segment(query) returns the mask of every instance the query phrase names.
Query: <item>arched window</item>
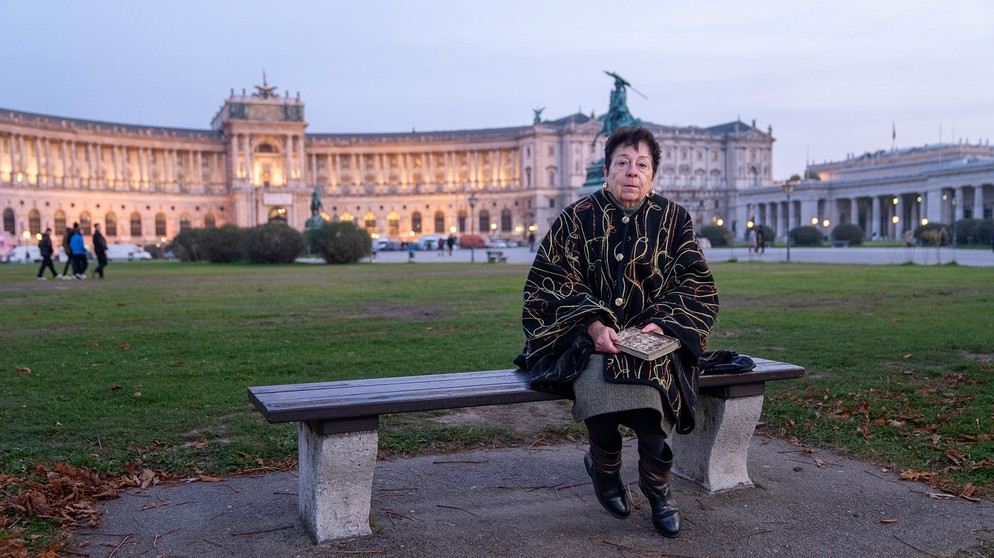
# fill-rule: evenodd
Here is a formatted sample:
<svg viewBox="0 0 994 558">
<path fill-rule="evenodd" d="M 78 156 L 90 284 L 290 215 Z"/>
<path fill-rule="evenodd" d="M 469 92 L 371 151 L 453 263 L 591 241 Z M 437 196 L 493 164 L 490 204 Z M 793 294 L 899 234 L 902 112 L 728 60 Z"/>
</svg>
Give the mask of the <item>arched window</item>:
<svg viewBox="0 0 994 558">
<path fill-rule="evenodd" d="M 215 216 L 211 213 L 207 213 L 204 218 L 204 228 L 216 228 L 216 221 Z"/>
<path fill-rule="evenodd" d="M 350 212 L 345 212 L 340 216 L 340 221 L 345 222 L 354 222 L 355 218 Z"/>
<path fill-rule="evenodd" d="M 80 214 L 80 231 L 85 237 L 91 234 L 92 219 L 90 213 L 85 211 Z"/>
<path fill-rule="evenodd" d="M 387 215 L 387 221 L 388 235 L 393 236 L 399 235 L 399 213 L 392 211 Z"/>
<path fill-rule="evenodd" d="M 475 232 L 483 234 L 489 232 L 490 226 L 490 216 L 488 210 L 481 210 L 478 215 L 478 228 Z"/>
<path fill-rule="evenodd" d="M 155 236 L 160 237 L 166 236 L 166 218 L 164 214 L 160 212 L 155 215 Z"/>
<path fill-rule="evenodd" d="M 445 214 L 441 211 L 436 211 L 434 218 L 434 233 L 445 233 Z"/>
<path fill-rule="evenodd" d="M 376 215 L 372 212 L 367 212 L 364 216 L 364 226 L 365 230 L 371 234 L 376 233 Z"/>
<path fill-rule="evenodd" d="M 191 228 L 191 218 L 189 214 L 183 213 L 185 214 L 181 214 L 179 223 L 180 227 L 180 231 L 184 231 Z"/>
<path fill-rule="evenodd" d="M 111 237 L 117 237 L 117 222 L 115 213 L 111 212 L 107 212 L 104 219 L 105 225 L 105 231 L 106 236 Z"/>
<path fill-rule="evenodd" d="M 411 230 L 416 234 L 420 234 L 422 231 L 422 216 L 420 212 L 415 211 L 412 215 L 411 220 Z"/>
<path fill-rule="evenodd" d="M 501 228 L 502 232 L 511 232 L 513 227 L 512 226 L 512 218 L 511 211 L 505 208 L 501 213 Z"/>
<path fill-rule="evenodd" d="M 3 214 L 3 230 L 11 235 L 16 236 L 16 231 L 15 218 L 13 210 L 9 208 L 5 208 Z"/>
<path fill-rule="evenodd" d="M 460 210 L 457 215 L 457 227 L 458 231 L 462 233 L 467 231 L 467 215 L 465 210 Z"/>
<path fill-rule="evenodd" d="M 137 212 L 133 212 L 130 217 L 130 234 L 133 239 L 141 239 L 142 235 L 142 220 L 141 215 Z"/>
<path fill-rule="evenodd" d="M 33 237 L 41 233 L 41 223 L 40 214 L 37 209 L 30 209 L 28 216 L 28 223 L 29 221 L 28 229 L 32 237 Z"/>
<path fill-rule="evenodd" d="M 66 227 L 66 219 L 64 211 L 60 209 L 55 211 L 54 216 L 54 229 L 57 234 L 62 234 Z"/>
</svg>

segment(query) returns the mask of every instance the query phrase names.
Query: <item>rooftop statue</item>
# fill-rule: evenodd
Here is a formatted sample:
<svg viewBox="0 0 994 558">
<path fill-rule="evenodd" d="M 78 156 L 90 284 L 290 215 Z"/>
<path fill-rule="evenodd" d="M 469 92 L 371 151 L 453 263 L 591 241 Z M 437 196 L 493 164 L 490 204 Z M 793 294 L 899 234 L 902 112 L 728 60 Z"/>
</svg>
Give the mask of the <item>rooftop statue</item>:
<svg viewBox="0 0 994 558">
<path fill-rule="evenodd" d="M 633 117 L 627 106 L 627 88 L 632 85 L 619 75 L 613 72 L 605 71 L 605 73 L 615 79 L 615 88 L 611 93 L 608 113 L 604 117 L 604 123 L 599 135 L 610 136 L 615 129 L 625 126 L 637 126 L 641 125 L 641 120 Z"/>
<path fill-rule="evenodd" d="M 263 85 L 261 86 L 256 85 L 257 92 L 253 95 L 261 97 L 264 99 L 278 96 L 275 92 L 277 88 L 276 86 L 269 87 L 266 78 L 265 71 L 263 71 Z"/>
</svg>

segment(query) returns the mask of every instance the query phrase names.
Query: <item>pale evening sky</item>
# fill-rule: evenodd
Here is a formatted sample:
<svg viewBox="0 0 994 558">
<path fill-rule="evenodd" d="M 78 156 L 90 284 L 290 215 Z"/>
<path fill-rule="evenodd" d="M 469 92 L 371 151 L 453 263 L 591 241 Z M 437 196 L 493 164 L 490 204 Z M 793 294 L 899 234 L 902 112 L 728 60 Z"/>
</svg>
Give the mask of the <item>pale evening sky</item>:
<svg viewBox="0 0 994 558">
<path fill-rule="evenodd" d="M 614 82 L 603 70 L 618 72 L 647 98 L 629 91 L 629 107 L 635 116 L 658 124 L 707 127 L 739 119 L 775 133 L 773 179 L 781 180 L 802 171 L 806 161 L 821 162 L 891 147 L 894 131 L 898 148 L 953 141 L 986 142 L 994 133 L 994 3 L 990 0 L 675 0 L 628 3 L 555 0 L 266 1 L 240 0 L 145 2 L 100 0 L 0 0 L 0 108 L 102 121 L 205 130 L 231 89 L 252 91 L 265 70 L 269 85 L 304 100 L 309 133 L 399 132 L 491 128 L 531 124 L 534 109 L 544 107 L 543 118 L 556 119 L 577 112 L 603 114 Z"/>
</svg>

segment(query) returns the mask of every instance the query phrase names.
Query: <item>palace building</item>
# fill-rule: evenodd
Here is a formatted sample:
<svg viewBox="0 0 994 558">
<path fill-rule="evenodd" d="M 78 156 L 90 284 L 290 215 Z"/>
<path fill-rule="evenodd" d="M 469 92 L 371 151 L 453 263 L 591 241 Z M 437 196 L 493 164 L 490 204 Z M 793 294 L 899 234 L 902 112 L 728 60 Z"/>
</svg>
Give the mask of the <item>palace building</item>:
<svg viewBox="0 0 994 558">
<path fill-rule="evenodd" d="M 51 226 L 57 235 L 77 221 L 88 236 L 93 223 L 102 223 L 109 243 L 164 244 L 184 228 L 220 226 L 229 223 L 246 227 L 277 219 L 302 230 L 317 207 L 324 219 L 352 221 L 381 237 L 410 241 L 425 234 L 482 233 L 504 240 L 523 240 L 533 231 L 540 239 L 553 218 L 582 191 L 589 166 L 603 158 L 603 119 L 581 113 L 544 121 L 537 110 L 532 125 L 490 129 L 399 133 L 309 133 L 300 96 L 279 95 L 265 82 L 251 93 L 230 93 L 206 130 L 167 128 L 85 120 L 0 109 L 0 207 L 3 233 L 11 244 L 34 244 L 34 236 Z M 675 127 L 642 122 L 659 137 L 663 150 L 655 189 L 691 210 L 698 227 L 724 220 L 731 225 L 747 213 L 736 206 L 739 192 L 771 185 L 773 132 L 737 121 L 712 127 Z"/>
<path fill-rule="evenodd" d="M 827 236 L 838 224 L 857 224 L 864 230 L 867 239 L 900 239 L 920 225 L 931 223 L 949 225 L 964 218 L 991 219 L 994 212 L 994 149 L 990 145 L 959 143 L 917 147 L 867 153 L 841 161 L 808 165 L 804 180 L 738 191 L 739 218 L 745 223 L 770 226 L 776 231 L 778 240 L 786 240 L 786 230 L 801 226 L 816 226 Z"/>
</svg>

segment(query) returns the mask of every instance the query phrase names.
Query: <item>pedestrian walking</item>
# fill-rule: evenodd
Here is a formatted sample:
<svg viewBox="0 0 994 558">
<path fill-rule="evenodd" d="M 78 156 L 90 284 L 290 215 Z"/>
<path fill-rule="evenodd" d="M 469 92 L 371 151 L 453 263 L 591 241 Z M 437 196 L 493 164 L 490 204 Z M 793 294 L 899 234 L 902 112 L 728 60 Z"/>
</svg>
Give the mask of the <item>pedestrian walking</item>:
<svg viewBox="0 0 994 558">
<path fill-rule="evenodd" d="M 72 253 L 70 243 L 73 233 L 73 228 L 67 226 L 63 234 L 62 246 L 63 251 L 66 256 L 66 260 L 62 272 L 58 277 L 62 279 L 70 279 L 68 272 L 73 263 Z"/>
<path fill-rule="evenodd" d="M 71 250 L 70 260 L 72 261 L 73 275 L 76 279 L 86 279 L 85 271 L 87 267 L 87 252 L 85 246 L 85 241 L 80 230 L 78 223 L 74 223 L 72 236 L 70 239 L 70 252 Z"/>
<path fill-rule="evenodd" d="M 107 245 L 105 237 L 102 234 L 100 228 L 100 223 L 94 225 L 94 232 L 92 236 L 92 242 L 94 253 L 98 261 L 98 265 L 94 272 L 100 279 L 104 279 L 104 270 L 108 263 L 107 254 Z"/>
<path fill-rule="evenodd" d="M 47 280 L 44 274 L 45 269 L 50 269 L 54 280 L 58 276 L 52 261 L 52 257 L 54 250 L 51 239 L 51 228 L 46 228 L 38 245 L 40 254 L 42 258 L 42 262 L 37 275 L 37 280 Z"/>
</svg>

